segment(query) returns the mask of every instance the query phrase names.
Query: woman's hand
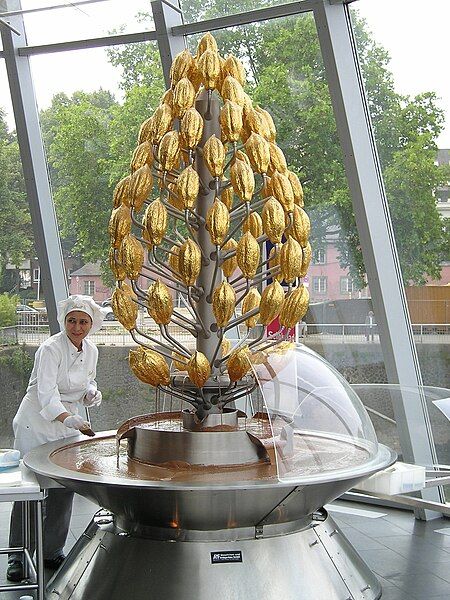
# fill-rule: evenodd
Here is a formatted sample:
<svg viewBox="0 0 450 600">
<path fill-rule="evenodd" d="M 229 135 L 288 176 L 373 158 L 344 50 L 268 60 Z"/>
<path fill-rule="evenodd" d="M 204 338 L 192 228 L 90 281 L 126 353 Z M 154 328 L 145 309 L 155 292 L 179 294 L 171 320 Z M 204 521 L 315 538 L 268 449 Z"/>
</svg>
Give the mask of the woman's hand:
<svg viewBox="0 0 450 600">
<path fill-rule="evenodd" d="M 102 399 L 102 393 L 93 386 L 89 386 L 88 390 L 85 395 L 83 402 L 84 406 L 89 407 L 96 407 L 101 405 Z"/>
<path fill-rule="evenodd" d="M 75 429 L 80 431 L 90 429 L 90 424 L 86 421 L 79 415 L 69 415 L 64 419 L 63 423 L 66 427 Z"/>
</svg>

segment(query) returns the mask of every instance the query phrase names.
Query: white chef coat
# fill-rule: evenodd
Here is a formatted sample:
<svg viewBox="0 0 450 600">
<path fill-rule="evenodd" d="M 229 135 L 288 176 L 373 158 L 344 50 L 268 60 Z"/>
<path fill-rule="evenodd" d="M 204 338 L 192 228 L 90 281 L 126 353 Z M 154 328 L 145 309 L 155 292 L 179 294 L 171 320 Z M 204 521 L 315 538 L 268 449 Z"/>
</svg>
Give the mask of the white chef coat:
<svg viewBox="0 0 450 600">
<path fill-rule="evenodd" d="M 79 414 L 84 396 L 89 386 L 97 387 L 95 380 L 98 351 L 95 345 L 87 339 L 83 339 L 81 352 L 72 343 L 64 331 L 49 337 L 36 351 L 34 364 L 27 390 L 13 421 L 13 427 L 15 438 L 15 448 L 21 451 L 22 456 L 31 449 L 44 443 L 75 435 L 77 432 L 55 419 L 61 413 Z"/>
</svg>

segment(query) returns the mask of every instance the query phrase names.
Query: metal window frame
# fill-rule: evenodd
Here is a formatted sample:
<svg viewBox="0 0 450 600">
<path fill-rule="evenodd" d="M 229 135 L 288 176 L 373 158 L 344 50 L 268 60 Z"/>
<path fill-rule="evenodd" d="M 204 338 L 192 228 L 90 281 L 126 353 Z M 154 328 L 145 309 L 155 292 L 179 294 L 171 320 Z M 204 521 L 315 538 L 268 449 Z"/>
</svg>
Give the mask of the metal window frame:
<svg viewBox="0 0 450 600">
<path fill-rule="evenodd" d="M 181 9 L 164 0 L 154 0 L 151 5 L 157 31 L 31 47 L 27 47 L 24 34 L 16 41 L 12 54 L 6 47 L 1 55 L 9 62 L 27 61 L 30 55 L 157 39 L 166 83 L 169 84 L 170 64 L 175 55 L 185 47 L 185 36 L 310 12 L 314 15 L 327 77 L 351 195 L 369 283 L 371 290 L 389 382 L 408 387 L 422 388 L 422 379 L 411 327 L 393 230 L 357 54 L 348 4 L 354 0 L 305 0 L 207 20 L 200 23 L 183 24 Z M 422 464 L 433 464 L 437 460 L 424 396 L 419 406 L 405 393 L 394 404 L 395 417 L 399 425 L 399 437 L 405 460 Z M 25 94 L 35 103 L 30 74 L 26 79 L 11 71 L 10 82 L 14 105 Z M 19 110 L 16 117 L 19 138 L 39 140 L 37 111 L 33 118 L 33 130 L 27 133 L 26 120 Z M 443 501 L 442 489 L 432 488 L 423 493 L 428 500 Z M 32 176 L 41 180 L 47 172 L 42 160 L 31 169 Z M 19 0 L 6 0 L 6 5 L 13 8 L 21 5 Z M 25 153 L 23 157 L 24 167 L 29 171 L 27 163 L 32 157 Z M 19 24 L 23 28 L 22 16 L 18 15 L 12 25 Z M 42 241 L 50 244 L 54 243 L 43 234 Z"/>
</svg>

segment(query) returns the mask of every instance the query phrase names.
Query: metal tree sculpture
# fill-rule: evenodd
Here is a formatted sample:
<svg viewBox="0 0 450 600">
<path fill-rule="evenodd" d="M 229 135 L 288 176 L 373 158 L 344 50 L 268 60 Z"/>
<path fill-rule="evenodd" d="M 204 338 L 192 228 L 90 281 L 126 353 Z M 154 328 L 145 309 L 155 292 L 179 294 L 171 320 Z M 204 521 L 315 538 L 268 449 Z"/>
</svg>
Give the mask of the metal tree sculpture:
<svg viewBox="0 0 450 600">
<path fill-rule="evenodd" d="M 192 404 L 199 419 L 209 412 L 216 412 L 252 389 L 254 382 L 250 369 L 252 355 L 267 350 L 287 337 L 289 330 L 306 314 L 309 291 L 300 283 L 307 271 L 311 257 L 309 241 L 310 223 L 303 206 L 302 186 L 296 174 L 289 170 L 283 152 L 275 143 L 276 131 L 270 114 L 254 104 L 244 90 L 245 74 L 242 64 L 234 56 L 220 57 L 214 37 L 207 33 L 199 43 L 196 57 L 186 49 L 174 59 L 171 70 L 171 88 L 167 90 L 154 114 L 142 124 L 131 164 L 131 173 L 116 185 L 109 229 L 111 238 L 110 265 L 118 283 L 111 300 L 115 315 L 140 346 L 130 352 L 130 366 L 137 377 Z M 139 329 L 136 324 L 139 304 L 145 306 L 160 329 L 161 341 Z M 190 334 L 197 349 L 193 352 L 168 332 L 169 323 L 175 324 Z M 224 334 L 244 321 L 249 332 L 232 350 Z M 174 308 L 170 290 L 176 290 L 184 297 L 189 316 Z M 269 339 L 265 338 L 265 326 L 278 317 L 281 330 Z M 265 260 L 262 248 L 267 239 L 275 245 Z M 251 339 L 249 333 L 258 323 L 262 325 L 260 335 Z M 146 291 L 139 284 L 140 276 L 152 282 Z M 137 215 L 145 208 L 141 221 Z M 241 316 L 235 315 L 240 305 Z"/>
</svg>

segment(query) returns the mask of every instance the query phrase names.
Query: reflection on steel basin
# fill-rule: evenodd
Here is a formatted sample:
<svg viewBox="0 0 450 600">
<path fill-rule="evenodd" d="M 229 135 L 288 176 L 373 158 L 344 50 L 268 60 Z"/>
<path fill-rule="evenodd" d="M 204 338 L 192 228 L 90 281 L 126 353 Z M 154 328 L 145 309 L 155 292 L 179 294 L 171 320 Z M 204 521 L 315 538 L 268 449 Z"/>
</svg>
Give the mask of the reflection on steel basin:
<svg viewBox="0 0 450 600">
<path fill-rule="evenodd" d="M 175 533 L 185 530 L 205 531 L 257 526 L 263 519 L 266 524 L 287 523 L 302 519 L 342 494 L 368 476 L 392 464 L 396 458 L 395 453 L 379 443 L 376 455 L 371 456 L 364 447 L 351 444 L 360 460 L 333 466 L 332 458 L 339 449 L 349 450 L 350 442 L 330 436 L 308 434 L 309 447 L 315 441 L 321 449 L 328 444 L 330 465 L 323 460 L 326 455 L 322 451 L 322 463 L 316 468 L 302 471 L 301 460 L 296 474 L 285 479 L 279 477 L 276 466 L 265 465 L 180 469 L 176 467 L 142 465 L 122 454 L 119 467 L 116 467 L 115 443 L 112 432 L 104 432 L 89 440 L 77 436 L 38 447 L 27 454 L 24 459 L 25 464 L 39 475 L 46 476 L 71 489 L 114 513 L 125 529 L 154 528 L 171 530 Z"/>
</svg>

